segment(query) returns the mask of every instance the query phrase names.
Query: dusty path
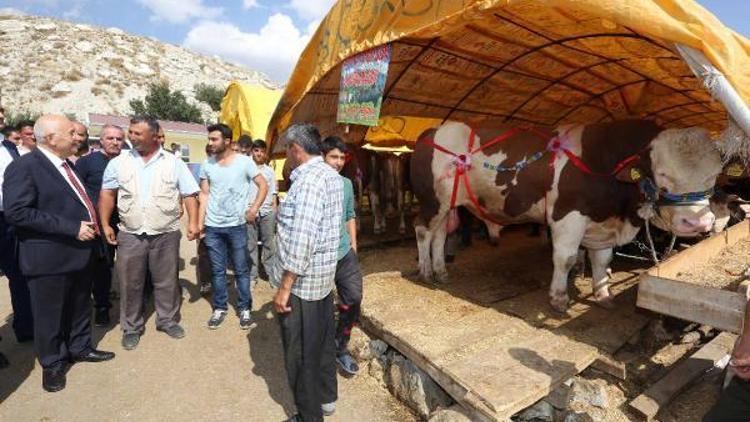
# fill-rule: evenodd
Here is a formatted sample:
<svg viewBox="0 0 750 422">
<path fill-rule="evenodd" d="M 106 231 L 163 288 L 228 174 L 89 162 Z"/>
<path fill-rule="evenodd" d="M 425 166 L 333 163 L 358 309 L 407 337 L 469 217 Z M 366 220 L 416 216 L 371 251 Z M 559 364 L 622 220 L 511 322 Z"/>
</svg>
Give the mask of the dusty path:
<svg viewBox="0 0 750 422">
<path fill-rule="evenodd" d="M 284 370 L 278 326 L 271 313 L 272 290 L 267 283 L 260 282 L 254 289 L 254 314 L 257 324 L 248 331 L 240 331 L 237 316 L 231 315 L 218 331 L 210 331 L 204 326 L 210 314 L 210 304 L 198 295 L 195 285 L 195 271 L 191 261 L 196 248 L 183 240 L 182 254 L 187 264 L 180 274 L 181 282 L 188 287 L 191 297 L 183 301 L 182 316 L 187 335 L 184 339 L 174 340 L 155 330 L 153 315 L 148 319 L 146 331 L 137 350 L 128 352 L 121 348 L 119 326 L 94 330 L 94 336 L 99 348 L 117 352 L 117 357 L 111 362 L 95 364 L 85 363 L 75 365 L 68 373 L 67 389 L 55 394 L 45 393 L 41 387 L 41 369 L 33 359 L 32 345 L 15 343 L 8 320 L 11 310 L 6 278 L 0 278 L 0 350 L 11 360 L 12 366 L 0 371 L 0 421 L 24 422 L 29 421 L 61 422 L 66 421 L 194 421 L 217 420 L 282 421 L 293 408 Z M 369 377 L 361 376 L 351 379 L 339 378 L 339 399 L 337 412 L 329 421 L 411 421 L 415 419 L 401 404 Z"/>
</svg>

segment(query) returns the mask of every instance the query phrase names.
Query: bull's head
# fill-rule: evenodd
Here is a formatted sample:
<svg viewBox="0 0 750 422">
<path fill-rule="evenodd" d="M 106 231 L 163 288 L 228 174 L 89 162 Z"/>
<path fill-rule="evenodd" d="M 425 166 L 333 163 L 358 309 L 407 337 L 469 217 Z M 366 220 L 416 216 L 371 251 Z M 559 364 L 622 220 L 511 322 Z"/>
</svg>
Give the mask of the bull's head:
<svg viewBox="0 0 750 422">
<path fill-rule="evenodd" d="M 712 230 L 716 217 L 711 210 L 709 202 L 716 180 L 722 169 L 721 157 L 719 151 L 706 130 L 699 128 L 671 129 L 662 131 L 650 144 L 649 160 L 643 160 L 639 165 L 650 167 L 640 169 L 641 175 L 638 182 L 647 202 L 641 213 L 644 218 L 649 218 L 651 223 L 664 230 L 669 231 L 680 237 L 693 237 Z"/>
</svg>

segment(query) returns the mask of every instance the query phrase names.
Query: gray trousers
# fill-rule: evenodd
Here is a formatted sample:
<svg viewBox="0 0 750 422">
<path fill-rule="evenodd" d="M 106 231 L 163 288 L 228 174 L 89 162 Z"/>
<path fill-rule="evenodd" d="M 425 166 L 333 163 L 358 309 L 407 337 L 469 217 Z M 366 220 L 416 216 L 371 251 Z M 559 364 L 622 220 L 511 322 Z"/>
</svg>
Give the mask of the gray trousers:
<svg viewBox="0 0 750 422">
<path fill-rule="evenodd" d="M 165 329 L 177 323 L 181 304 L 180 289 L 177 276 L 179 256 L 180 231 L 176 231 L 157 235 L 136 235 L 120 231 L 117 237 L 118 242 L 115 268 L 120 285 L 120 324 L 124 333 L 142 333 L 144 329 L 143 302 L 143 293 L 147 270 L 150 274 L 154 289 L 153 293 L 156 313 L 156 327 Z"/>
<path fill-rule="evenodd" d="M 247 224 L 248 242 L 248 248 L 251 284 L 258 278 L 259 270 L 259 263 L 262 263 L 268 273 L 268 263 L 275 253 L 275 244 L 274 240 L 276 219 L 275 214 L 272 212 L 266 215 L 257 217 L 255 224 Z M 262 243 L 262 247 L 259 257 L 258 244 L 259 239 Z"/>
</svg>

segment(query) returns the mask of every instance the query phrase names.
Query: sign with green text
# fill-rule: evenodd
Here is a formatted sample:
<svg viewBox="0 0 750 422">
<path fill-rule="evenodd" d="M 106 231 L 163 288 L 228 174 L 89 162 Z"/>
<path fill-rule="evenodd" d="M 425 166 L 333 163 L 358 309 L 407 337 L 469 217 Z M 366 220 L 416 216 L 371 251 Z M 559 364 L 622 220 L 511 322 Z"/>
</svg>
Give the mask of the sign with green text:
<svg viewBox="0 0 750 422">
<path fill-rule="evenodd" d="M 359 54 L 346 60 L 342 64 L 339 99 L 337 117 L 337 122 L 370 126 L 377 126 L 379 119 L 391 55 L 391 45 L 383 45 Z"/>
</svg>

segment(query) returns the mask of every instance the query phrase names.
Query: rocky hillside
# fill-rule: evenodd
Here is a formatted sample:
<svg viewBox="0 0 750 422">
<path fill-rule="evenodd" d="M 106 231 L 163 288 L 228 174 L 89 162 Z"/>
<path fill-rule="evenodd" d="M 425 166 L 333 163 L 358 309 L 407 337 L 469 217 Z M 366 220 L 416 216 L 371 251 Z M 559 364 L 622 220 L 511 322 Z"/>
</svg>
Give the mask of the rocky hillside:
<svg viewBox="0 0 750 422">
<path fill-rule="evenodd" d="M 12 112 L 40 112 L 71 113 L 84 120 L 89 112 L 109 114 L 131 114 L 129 100 L 145 96 L 149 83 L 167 80 L 172 88 L 181 90 L 189 101 L 199 106 L 207 120 L 215 120 L 215 115 L 207 104 L 194 100 L 194 84 L 203 83 L 224 89 L 232 79 L 273 87 L 273 82 L 262 73 L 227 63 L 217 58 L 206 57 L 173 45 L 162 43 L 153 39 L 130 35 L 117 28 L 102 28 L 39 17 L 6 15 L 0 17 L 0 88 L 2 92 L 2 104 Z"/>
</svg>

